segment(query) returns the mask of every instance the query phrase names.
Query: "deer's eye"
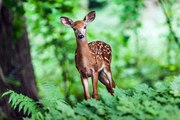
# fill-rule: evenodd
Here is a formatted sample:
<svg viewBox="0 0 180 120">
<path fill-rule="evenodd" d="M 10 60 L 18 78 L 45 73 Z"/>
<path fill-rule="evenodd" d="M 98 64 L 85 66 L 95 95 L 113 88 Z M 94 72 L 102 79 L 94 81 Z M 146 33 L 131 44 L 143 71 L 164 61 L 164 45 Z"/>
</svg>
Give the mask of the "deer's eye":
<svg viewBox="0 0 180 120">
<path fill-rule="evenodd" d="M 84 26 L 84 29 L 86 29 L 86 26 Z"/>
</svg>

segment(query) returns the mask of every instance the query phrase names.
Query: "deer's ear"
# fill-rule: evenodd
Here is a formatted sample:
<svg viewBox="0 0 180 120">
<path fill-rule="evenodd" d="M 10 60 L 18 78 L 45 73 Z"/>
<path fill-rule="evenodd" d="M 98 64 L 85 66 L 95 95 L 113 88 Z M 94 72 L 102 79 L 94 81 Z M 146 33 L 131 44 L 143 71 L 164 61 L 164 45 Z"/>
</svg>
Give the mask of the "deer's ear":
<svg viewBox="0 0 180 120">
<path fill-rule="evenodd" d="M 66 26 L 72 26 L 73 22 L 70 18 L 66 17 L 60 17 L 62 24 Z"/>
<path fill-rule="evenodd" d="M 95 11 L 92 11 L 90 12 L 85 16 L 83 20 L 88 23 L 88 22 L 92 22 L 95 18 Z"/>
</svg>

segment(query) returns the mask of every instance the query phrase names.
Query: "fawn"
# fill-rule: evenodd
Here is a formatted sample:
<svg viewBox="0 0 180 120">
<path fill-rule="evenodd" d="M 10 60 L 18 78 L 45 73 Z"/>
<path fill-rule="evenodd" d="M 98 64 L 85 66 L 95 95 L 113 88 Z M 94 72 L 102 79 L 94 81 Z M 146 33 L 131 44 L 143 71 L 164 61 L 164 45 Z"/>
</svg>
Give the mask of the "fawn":
<svg viewBox="0 0 180 120">
<path fill-rule="evenodd" d="M 66 17 L 62 17 L 60 18 L 63 25 L 73 28 L 76 38 L 76 42 L 77 46 L 75 54 L 75 61 L 76 67 L 80 74 L 82 83 L 84 90 L 84 96 L 86 100 L 90 98 L 90 96 L 88 86 L 88 77 L 92 77 L 93 93 L 93 98 L 98 99 L 98 92 L 97 88 L 98 84 L 98 80 L 99 78 L 100 82 L 104 84 L 109 92 L 113 95 L 113 88 L 115 88 L 115 84 L 112 78 L 110 65 L 111 61 L 111 47 L 107 44 L 101 41 L 96 41 L 88 43 L 87 41 L 86 34 L 86 27 L 88 23 L 93 21 L 95 18 L 95 11 L 91 11 L 85 16 L 83 20 L 81 20 L 73 22 L 70 18 Z"/>
</svg>

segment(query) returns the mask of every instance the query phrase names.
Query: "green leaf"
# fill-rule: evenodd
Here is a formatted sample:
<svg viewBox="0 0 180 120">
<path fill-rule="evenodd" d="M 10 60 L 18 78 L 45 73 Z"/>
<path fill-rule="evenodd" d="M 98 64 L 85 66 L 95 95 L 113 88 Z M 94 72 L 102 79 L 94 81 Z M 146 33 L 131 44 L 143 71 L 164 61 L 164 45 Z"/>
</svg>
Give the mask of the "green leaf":
<svg viewBox="0 0 180 120">
<path fill-rule="evenodd" d="M 19 105 L 18 111 L 20 112 L 22 109 L 24 105 L 24 103 L 22 101 Z"/>
<path fill-rule="evenodd" d="M 10 95 L 8 103 L 10 103 L 14 100 L 12 99 L 16 100 L 16 96 L 13 91 Z"/>
<path fill-rule="evenodd" d="M 170 90 L 171 88 L 170 94 L 171 92 L 174 96 L 179 97 L 180 97 L 180 75 L 179 77 L 175 77 L 173 81 L 172 83 L 171 81 Z"/>
<path fill-rule="evenodd" d="M 6 91 L 8 92 L 3 93 L 1 97 L 3 97 L 12 93 L 14 92 L 11 90 Z"/>
</svg>

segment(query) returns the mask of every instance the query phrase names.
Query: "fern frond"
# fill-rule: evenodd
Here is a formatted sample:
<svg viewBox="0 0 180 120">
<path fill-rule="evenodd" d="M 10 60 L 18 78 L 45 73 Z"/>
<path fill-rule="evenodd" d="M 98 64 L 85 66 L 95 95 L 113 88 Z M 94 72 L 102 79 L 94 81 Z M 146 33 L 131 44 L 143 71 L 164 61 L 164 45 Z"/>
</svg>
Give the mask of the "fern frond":
<svg viewBox="0 0 180 120">
<path fill-rule="evenodd" d="M 1 97 L 2 97 L 6 96 L 12 93 L 13 91 L 12 90 L 8 90 L 8 91 L 3 93 Z"/>
<path fill-rule="evenodd" d="M 10 95 L 8 103 L 10 103 L 12 108 L 14 109 L 18 108 L 19 113 L 21 110 L 23 110 L 23 113 L 28 115 L 32 114 L 36 114 L 38 111 L 36 107 L 36 102 L 35 102 L 30 98 L 21 94 L 19 94 L 13 91 L 14 90 L 10 90 L 6 92 L 1 96 L 9 95 L 8 94 Z"/>
<path fill-rule="evenodd" d="M 9 99 L 9 103 L 10 103 L 13 109 L 18 108 L 19 111 L 23 111 L 24 113 L 33 116 L 30 118 L 24 118 L 24 120 L 53 120 L 70 119 L 74 120 L 85 119 L 99 120 L 104 119 L 112 120 L 116 119 L 121 120 L 127 119 L 132 120 L 139 119 L 141 120 L 146 119 L 150 120 L 159 119 L 163 119 L 180 120 L 179 114 L 180 110 L 179 106 L 180 104 L 180 90 L 179 88 L 180 84 L 180 80 L 178 76 L 174 81 L 170 83 L 166 82 L 158 83 L 154 89 L 150 87 L 145 84 L 139 85 L 131 89 L 125 90 L 119 88 L 115 88 L 114 91 L 115 91 L 114 96 L 110 95 L 106 90 L 100 90 L 100 99 L 98 100 L 92 99 L 79 103 L 73 108 L 61 99 L 56 97 L 53 98 L 49 97 L 44 98 L 38 102 L 34 102 L 33 100 L 28 97 L 10 90 L 1 96 L 10 95 Z M 44 106 L 41 108 L 36 107 L 38 103 Z"/>
</svg>

